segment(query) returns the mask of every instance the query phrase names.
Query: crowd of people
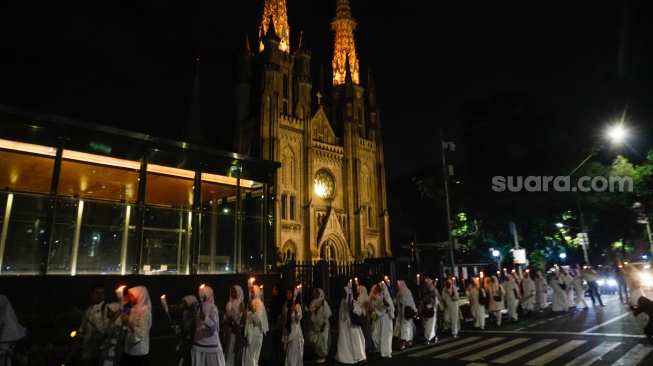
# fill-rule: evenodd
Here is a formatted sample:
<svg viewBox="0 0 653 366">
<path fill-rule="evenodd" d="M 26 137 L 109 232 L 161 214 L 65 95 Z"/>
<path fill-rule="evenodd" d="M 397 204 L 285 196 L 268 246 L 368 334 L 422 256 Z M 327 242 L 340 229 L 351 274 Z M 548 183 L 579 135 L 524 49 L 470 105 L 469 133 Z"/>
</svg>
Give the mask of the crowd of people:
<svg viewBox="0 0 653 366">
<path fill-rule="evenodd" d="M 256 366 L 260 364 L 294 366 L 303 365 L 305 349 L 315 354 L 316 363 L 324 363 L 335 345 L 334 360 L 341 364 L 365 363 L 369 356 L 391 358 L 395 341 L 399 350 L 410 347 L 420 338 L 425 345 L 436 343 L 439 334 L 458 338 L 463 315 L 460 308 L 460 295 L 465 292 L 475 329 L 484 330 L 487 320 L 500 328 L 505 314 L 511 323 L 547 309 L 554 314 L 590 308 L 584 298 L 587 290 L 593 306 L 604 306 L 597 283 L 596 271 L 586 264 L 575 268 L 557 268 L 545 276 L 540 271 L 506 272 L 503 277 L 493 276 L 471 278 L 463 292 L 453 275 L 437 287 L 437 280 L 425 278 L 413 292 L 403 280 L 396 281 L 396 291 L 391 293 L 389 279 L 369 283 L 370 289 L 354 280 L 342 285 L 337 312 L 333 312 L 322 288 L 313 288 L 311 301 L 304 303 L 300 286 L 283 290 L 279 285 L 273 286 L 271 299 L 264 303 L 261 287 L 250 282 L 247 295 L 239 285 L 231 286 L 225 309 L 217 309 L 213 288 L 202 284 L 198 298 L 192 293 L 181 299 L 181 320 L 172 328 L 179 338 L 177 366 Z M 82 340 L 80 362 L 84 366 L 115 366 L 148 365 L 152 306 L 147 288 L 140 286 L 129 287 L 116 302 L 106 303 L 104 285 L 94 285 L 89 294 L 91 304 L 84 313 L 78 332 Z M 3 323 L 0 347 L 0 359 L 5 358 L 3 365 L 12 365 L 5 355 L 10 354 L 17 340 L 25 337 L 25 329 L 19 325 L 7 297 L 0 294 Z M 618 267 L 627 286 L 618 294 L 634 307 L 635 315 L 653 311 L 653 304 L 644 297 L 636 275 L 626 265 Z M 261 360 L 262 349 L 265 342 L 271 342 L 268 354 Z M 644 331 L 649 337 L 653 336 L 653 326 L 650 321 Z M 548 291 L 552 291 L 552 302 L 547 301 Z"/>
</svg>

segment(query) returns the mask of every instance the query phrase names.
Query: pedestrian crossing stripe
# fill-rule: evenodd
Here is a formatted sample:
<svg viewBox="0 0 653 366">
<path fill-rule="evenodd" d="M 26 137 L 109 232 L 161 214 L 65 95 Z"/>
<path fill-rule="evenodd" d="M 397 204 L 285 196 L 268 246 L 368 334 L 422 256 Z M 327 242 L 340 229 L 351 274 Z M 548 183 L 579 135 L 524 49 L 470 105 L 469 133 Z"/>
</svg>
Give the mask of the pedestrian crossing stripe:
<svg viewBox="0 0 653 366">
<path fill-rule="evenodd" d="M 559 358 L 588 342 L 584 340 L 575 340 L 563 341 L 556 339 L 541 339 L 495 359 L 488 359 L 488 357 L 530 341 L 533 338 L 516 338 L 500 344 L 496 343 L 506 341 L 506 337 L 495 337 L 487 339 L 480 337 L 470 337 L 461 339 L 448 338 L 431 347 L 406 355 L 410 357 L 422 357 L 426 356 L 435 359 L 450 359 L 460 355 L 465 355 L 459 361 L 473 361 L 466 366 L 479 366 L 493 364 L 506 364 L 511 363 L 534 352 L 540 351 L 556 342 L 562 342 L 553 349 L 530 360 L 526 360 L 522 365 L 529 366 L 540 366 L 550 364 Z M 563 366 L 588 366 L 593 364 L 625 342 L 605 341 L 595 346 L 588 351 L 568 362 Z M 653 347 L 642 344 L 637 344 L 618 359 L 612 366 L 635 365 L 641 362 L 653 352 Z"/>
<path fill-rule="evenodd" d="M 566 353 L 580 346 L 587 342 L 584 340 L 573 340 L 567 342 L 544 354 L 524 364 L 526 366 L 538 366 L 546 364 L 562 356 Z"/>
<path fill-rule="evenodd" d="M 464 347 L 442 354 L 434 356 L 433 358 L 443 359 L 452 357 L 461 354 L 466 353 L 474 349 L 489 345 L 490 344 L 498 342 L 505 339 L 500 337 L 495 337 Z"/>
<path fill-rule="evenodd" d="M 517 338 L 506 343 L 499 345 L 493 347 L 487 350 L 481 352 L 477 352 L 472 355 L 462 358 L 460 360 L 469 361 L 475 361 L 496 353 L 525 342 L 529 340 L 529 338 Z"/>
<path fill-rule="evenodd" d="M 620 342 L 602 342 L 599 346 L 595 347 L 588 352 L 578 357 L 574 360 L 566 364 L 565 366 L 588 366 L 603 356 L 616 347 L 622 343 Z"/>
</svg>

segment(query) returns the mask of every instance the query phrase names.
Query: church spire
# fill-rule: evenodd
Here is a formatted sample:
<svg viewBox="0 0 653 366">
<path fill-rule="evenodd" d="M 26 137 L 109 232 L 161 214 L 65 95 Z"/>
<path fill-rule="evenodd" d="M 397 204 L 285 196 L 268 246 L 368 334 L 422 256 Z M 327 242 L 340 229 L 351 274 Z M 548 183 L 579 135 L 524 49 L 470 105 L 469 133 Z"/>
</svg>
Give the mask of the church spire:
<svg viewBox="0 0 653 366">
<path fill-rule="evenodd" d="M 204 135 L 203 126 L 201 121 L 200 108 L 200 60 L 198 56 L 196 59 L 196 68 L 190 108 L 187 126 L 184 132 L 184 141 L 194 144 L 200 145 L 204 145 Z"/>
<path fill-rule="evenodd" d="M 351 15 L 349 0 L 337 0 L 336 16 L 332 21 L 332 28 L 335 32 L 335 38 L 334 55 L 332 63 L 333 73 L 333 86 L 344 84 L 347 72 L 347 58 L 348 58 L 352 81 L 356 85 L 360 85 L 359 72 L 359 61 L 356 53 L 354 39 L 354 32 L 357 24 L 355 20 Z"/>
<path fill-rule="evenodd" d="M 272 21 L 277 35 L 280 39 L 279 48 L 281 51 L 290 52 L 289 45 L 289 34 L 290 30 L 288 24 L 286 0 L 265 0 L 263 11 L 259 37 L 259 50 L 264 51 L 264 45 L 263 38 L 267 33 L 270 26 L 270 22 Z"/>
</svg>

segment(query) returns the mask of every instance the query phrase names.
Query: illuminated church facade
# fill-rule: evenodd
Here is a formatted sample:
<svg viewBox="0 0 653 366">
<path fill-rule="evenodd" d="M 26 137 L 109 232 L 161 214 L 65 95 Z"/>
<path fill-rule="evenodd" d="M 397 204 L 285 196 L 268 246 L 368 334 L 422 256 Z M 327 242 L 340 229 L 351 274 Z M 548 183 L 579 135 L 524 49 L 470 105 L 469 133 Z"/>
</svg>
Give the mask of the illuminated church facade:
<svg viewBox="0 0 653 366">
<path fill-rule="evenodd" d="M 317 84 L 311 74 L 311 53 L 305 46 L 302 33 L 297 49 L 293 50 L 290 44 L 290 23 L 285 0 L 265 0 L 257 45 L 254 50 L 247 42 L 246 52 L 239 57 L 239 71 L 236 89 L 236 105 L 235 152 L 282 163 L 275 181 L 275 227 L 278 262 L 292 259 L 308 262 L 324 259 L 340 263 L 391 256 L 383 148 L 380 119 L 372 77 L 368 72 L 366 88 L 362 84 L 354 37 L 356 26 L 348 0 L 337 0 L 336 15 L 331 24 L 335 37 L 330 86 L 321 69 Z"/>
</svg>

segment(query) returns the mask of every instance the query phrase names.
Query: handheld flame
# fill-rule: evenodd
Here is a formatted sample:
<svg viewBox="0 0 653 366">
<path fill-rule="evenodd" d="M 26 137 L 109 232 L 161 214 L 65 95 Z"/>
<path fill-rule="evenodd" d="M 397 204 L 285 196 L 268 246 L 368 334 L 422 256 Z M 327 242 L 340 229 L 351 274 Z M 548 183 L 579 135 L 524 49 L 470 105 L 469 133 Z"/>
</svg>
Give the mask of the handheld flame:
<svg viewBox="0 0 653 366">
<path fill-rule="evenodd" d="M 124 286 L 120 286 L 115 292 L 116 292 L 116 296 L 118 300 L 118 301 L 122 306 L 122 302 L 124 295 L 124 289 L 126 286 L 122 285 Z"/>
<path fill-rule="evenodd" d="M 206 284 L 201 284 L 199 288 L 199 293 L 200 301 L 203 302 L 205 297 L 204 289 L 205 285 Z"/>
<path fill-rule="evenodd" d="M 160 297 L 162 305 L 166 313 L 169 313 L 169 310 L 166 298 L 166 296 L 165 294 Z"/>
</svg>

